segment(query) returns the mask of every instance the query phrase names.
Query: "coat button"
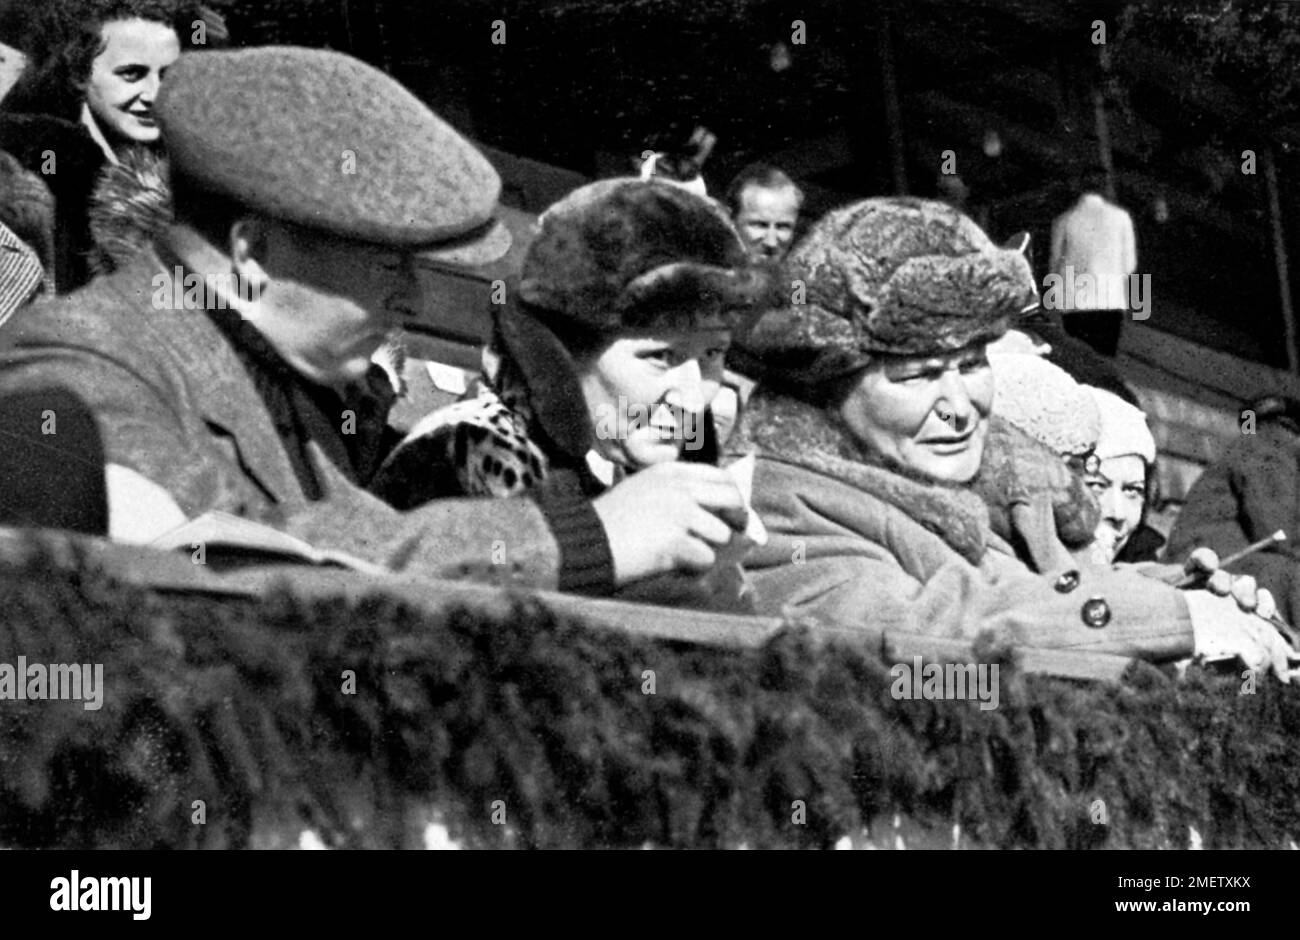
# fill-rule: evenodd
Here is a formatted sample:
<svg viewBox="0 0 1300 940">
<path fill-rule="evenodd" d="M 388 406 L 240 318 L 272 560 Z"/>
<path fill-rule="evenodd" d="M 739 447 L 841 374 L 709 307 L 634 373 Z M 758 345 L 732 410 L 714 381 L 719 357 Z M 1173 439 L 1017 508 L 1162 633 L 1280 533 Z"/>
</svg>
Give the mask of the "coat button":
<svg viewBox="0 0 1300 940">
<path fill-rule="evenodd" d="M 1104 628 L 1111 620 L 1111 610 L 1107 602 L 1102 597 L 1094 597 L 1085 602 L 1082 608 L 1082 620 L 1089 628 Z"/>
<path fill-rule="evenodd" d="M 1069 593 L 1078 587 L 1080 582 L 1080 573 L 1076 570 L 1071 570 L 1065 572 L 1058 577 L 1054 584 L 1054 589 L 1060 593 Z"/>
</svg>

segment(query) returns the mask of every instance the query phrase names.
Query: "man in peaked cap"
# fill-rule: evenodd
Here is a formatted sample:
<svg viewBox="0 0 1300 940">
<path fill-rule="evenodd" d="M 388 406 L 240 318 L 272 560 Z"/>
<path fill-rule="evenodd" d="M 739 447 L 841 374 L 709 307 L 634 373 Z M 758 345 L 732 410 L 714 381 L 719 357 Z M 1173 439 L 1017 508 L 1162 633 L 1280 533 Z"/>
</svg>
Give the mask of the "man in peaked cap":
<svg viewBox="0 0 1300 940">
<path fill-rule="evenodd" d="M 741 497 L 722 470 L 701 466 L 642 473 L 595 499 L 541 495 L 535 500 L 442 499 L 403 513 L 371 495 L 365 487 L 396 437 L 386 423 L 392 394 L 380 395 L 370 360 L 388 332 L 419 313 L 413 260 L 421 253 L 449 265 L 482 264 L 502 256 L 510 237 L 493 215 L 501 183 L 486 158 L 401 86 L 355 59 L 329 51 L 268 47 L 184 57 L 171 70 L 155 105 L 171 167 L 176 224 L 135 262 L 73 294 L 25 309 L 0 334 L 0 394 L 64 387 L 92 404 L 107 460 L 110 534 L 144 541 L 183 521 L 215 509 L 275 526 L 313 543 L 428 576 L 498 579 L 597 593 L 670 569 L 707 567 L 720 536 L 701 516 L 744 510 Z"/>
</svg>

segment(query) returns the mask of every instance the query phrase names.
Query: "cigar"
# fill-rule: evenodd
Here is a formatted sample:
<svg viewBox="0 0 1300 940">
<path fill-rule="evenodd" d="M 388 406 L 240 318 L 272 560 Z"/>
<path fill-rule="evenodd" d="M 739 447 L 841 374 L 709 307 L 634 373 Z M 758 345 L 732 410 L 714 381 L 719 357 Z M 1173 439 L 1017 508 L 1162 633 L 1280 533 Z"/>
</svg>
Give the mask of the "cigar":
<svg viewBox="0 0 1300 940">
<path fill-rule="evenodd" d="M 1255 553 L 1287 539 L 1284 530 L 1279 529 L 1267 537 L 1249 545 L 1243 549 L 1220 560 L 1219 565 L 1220 570 L 1225 569 L 1229 566 Z M 1174 585 L 1180 589 L 1190 587 L 1198 583 L 1206 573 L 1200 572 L 1186 575 Z"/>
<path fill-rule="evenodd" d="M 1275 543 L 1284 541 L 1288 538 L 1283 530 L 1279 529 L 1269 536 L 1254 543 L 1239 551 L 1228 556 L 1220 561 L 1220 568 L 1224 568 L 1252 554 L 1262 550 Z"/>
</svg>

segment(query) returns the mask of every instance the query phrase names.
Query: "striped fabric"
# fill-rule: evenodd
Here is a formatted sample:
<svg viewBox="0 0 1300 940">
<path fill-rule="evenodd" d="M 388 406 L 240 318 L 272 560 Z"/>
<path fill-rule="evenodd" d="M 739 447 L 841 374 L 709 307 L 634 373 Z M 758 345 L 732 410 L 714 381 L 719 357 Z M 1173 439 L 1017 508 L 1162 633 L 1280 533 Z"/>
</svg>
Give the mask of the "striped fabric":
<svg viewBox="0 0 1300 940">
<path fill-rule="evenodd" d="M 43 289 L 51 290 L 42 265 L 35 252 L 5 225 L 0 222 L 0 324 L 4 323 L 17 309 L 36 296 Z"/>
</svg>

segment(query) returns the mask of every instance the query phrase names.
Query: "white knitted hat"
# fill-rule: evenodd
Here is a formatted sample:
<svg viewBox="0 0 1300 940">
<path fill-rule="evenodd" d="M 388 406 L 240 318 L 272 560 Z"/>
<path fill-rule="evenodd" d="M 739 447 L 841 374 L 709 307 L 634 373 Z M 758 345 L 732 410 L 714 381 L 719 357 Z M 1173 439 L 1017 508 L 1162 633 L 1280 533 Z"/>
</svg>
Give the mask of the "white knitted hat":
<svg viewBox="0 0 1300 940">
<path fill-rule="evenodd" d="M 989 353 L 989 359 L 994 377 L 994 395 L 993 412 L 1062 456 L 1086 454 L 1095 445 L 1100 432 L 1100 419 L 1097 406 L 1081 385 L 1062 369 L 1038 355 L 1023 353 Z"/>
<path fill-rule="evenodd" d="M 1101 419 L 1101 431 L 1095 451 L 1096 456 L 1103 460 L 1126 455 L 1138 455 L 1149 465 L 1155 461 L 1156 453 L 1155 441 L 1147 424 L 1145 414 L 1139 409 L 1110 392 L 1091 386 L 1083 386 L 1092 396 Z"/>
</svg>

